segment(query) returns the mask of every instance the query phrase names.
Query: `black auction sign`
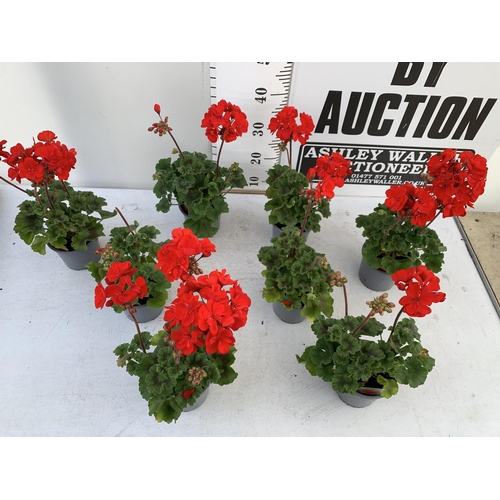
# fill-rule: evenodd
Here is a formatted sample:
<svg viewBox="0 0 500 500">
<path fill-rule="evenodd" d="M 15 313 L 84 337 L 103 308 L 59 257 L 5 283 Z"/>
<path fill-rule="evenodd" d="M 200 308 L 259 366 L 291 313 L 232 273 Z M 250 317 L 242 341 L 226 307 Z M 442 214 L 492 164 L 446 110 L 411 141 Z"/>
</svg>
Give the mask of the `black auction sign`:
<svg viewBox="0 0 500 500">
<path fill-rule="evenodd" d="M 407 182 L 423 184 L 422 175 L 429 157 L 445 149 L 469 150 L 489 158 L 500 144 L 500 105 L 498 101 L 500 90 L 500 63 L 403 63 L 297 63 L 294 68 L 290 104 L 312 116 L 316 125 L 310 140 L 294 153 L 294 166 L 304 174 L 313 165 L 318 157 L 336 151 L 351 161 L 352 174 L 346 180 L 346 184 L 387 186 Z"/>
</svg>

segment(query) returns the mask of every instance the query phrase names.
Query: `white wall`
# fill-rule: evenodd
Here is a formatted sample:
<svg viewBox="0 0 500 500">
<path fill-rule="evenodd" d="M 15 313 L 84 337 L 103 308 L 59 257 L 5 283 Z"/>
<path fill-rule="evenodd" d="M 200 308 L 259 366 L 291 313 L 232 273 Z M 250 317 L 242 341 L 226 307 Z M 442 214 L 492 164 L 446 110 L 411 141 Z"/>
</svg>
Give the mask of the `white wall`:
<svg viewBox="0 0 500 500">
<path fill-rule="evenodd" d="M 27 146 L 39 131 L 49 129 L 58 135 L 60 141 L 77 150 L 77 163 L 69 178 L 73 186 L 150 189 L 153 185 L 152 176 L 157 159 L 171 155 L 173 143 L 168 135 L 161 138 L 146 130 L 157 118 L 152 105 L 160 103 L 163 114 L 167 115 L 175 137 L 182 149 L 211 153 L 210 145 L 200 125 L 204 113 L 210 105 L 208 66 L 204 63 L 1 63 L 0 68 L 0 108 L 1 112 L 0 139 L 6 139 L 8 148 L 18 142 Z M 4 177 L 8 167 L 3 163 L 0 171 Z"/>
<path fill-rule="evenodd" d="M 153 186 L 152 176 L 157 159 L 170 155 L 173 144 L 168 136 L 160 138 L 146 130 L 156 118 L 152 105 L 159 102 L 182 149 L 211 153 L 211 147 L 200 125 L 203 115 L 210 105 L 209 63 L 168 63 L 0 63 L 0 139 L 6 139 L 9 147 L 18 142 L 27 145 L 39 131 L 49 129 L 55 132 L 61 141 L 78 152 L 76 169 L 72 172 L 70 180 L 74 186 L 149 189 Z M 496 212 L 500 211 L 500 148 L 488 159 L 489 175 L 485 193 L 476 204 L 476 210 Z M 5 164 L 0 164 L 0 174 L 6 176 L 7 168 Z"/>
</svg>

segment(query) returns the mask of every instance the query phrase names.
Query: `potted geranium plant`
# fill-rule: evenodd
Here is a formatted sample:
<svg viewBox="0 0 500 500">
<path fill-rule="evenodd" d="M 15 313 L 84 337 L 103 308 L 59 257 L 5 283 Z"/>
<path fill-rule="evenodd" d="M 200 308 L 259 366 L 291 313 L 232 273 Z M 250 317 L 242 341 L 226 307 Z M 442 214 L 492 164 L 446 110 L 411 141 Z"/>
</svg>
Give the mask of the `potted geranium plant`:
<svg viewBox="0 0 500 500">
<path fill-rule="evenodd" d="M 263 247 L 259 250 L 258 259 L 267 268 L 261 273 L 265 278 L 265 286 L 262 293 L 267 302 L 273 303 L 273 311 L 285 322 L 297 323 L 307 318 L 312 321 L 322 313 L 330 316 L 333 311 L 333 300 L 331 296 L 333 271 L 325 256 L 306 244 L 304 233 L 308 225 L 308 220 L 316 207 L 334 198 L 334 187 L 343 185 L 345 176 L 351 173 L 349 169 L 338 165 L 335 154 L 319 157 L 315 167 L 310 168 L 305 177 L 308 182 L 308 187 L 299 191 L 298 195 L 303 211 L 299 229 L 294 225 L 285 226 L 281 233 L 271 239 L 272 245 Z M 315 178 L 319 179 L 316 183 L 312 182 Z"/>
<path fill-rule="evenodd" d="M 160 232 L 155 226 L 145 226 L 139 227 L 137 220 L 131 225 L 116 206 L 115 209 L 125 223 L 124 227 L 114 227 L 110 232 L 110 237 L 106 245 L 97 251 L 101 258 L 100 262 L 90 262 L 87 266 L 95 280 L 99 283 L 106 279 L 110 268 L 114 263 L 121 262 L 121 265 L 114 269 L 122 268 L 135 269 L 135 273 L 130 278 L 141 276 L 145 279 L 148 293 L 145 297 L 137 298 L 132 303 L 136 311 L 135 316 L 140 323 L 149 321 L 159 316 L 168 297 L 168 290 L 172 285 L 157 267 L 157 254 L 160 248 L 169 241 L 155 241 Z M 129 319 L 131 317 L 127 309 L 115 304 L 112 308 L 119 313 L 125 310 Z"/>
<path fill-rule="evenodd" d="M 234 141 L 248 130 L 248 119 L 238 106 L 221 99 L 217 104 L 213 104 L 205 114 L 201 124 L 209 141 L 215 143 L 221 140 L 216 163 L 200 152 L 190 152 L 181 150 L 174 137 L 167 117 L 162 118 L 160 105 L 155 104 L 154 109 L 159 117 L 159 122 L 155 122 L 147 129 L 161 136 L 168 134 L 176 145 L 172 153 L 180 156 L 174 161 L 170 158 L 160 159 L 156 166 L 153 178 L 156 182 L 153 191 L 160 200 L 156 206 L 157 211 L 168 212 L 175 201 L 185 216 L 184 226 L 191 229 L 198 237 L 213 237 L 219 228 L 221 214 L 230 211 L 225 196 L 232 188 L 242 188 L 248 184 L 242 170 L 235 161 L 229 168 L 219 165 L 224 143 Z"/>
<path fill-rule="evenodd" d="M 45 255 L 47 246 L 58 252 L 67 266 L 73 269 L 85 269 L 85 264 L 99 259 L 95 252 L 99 247 L 98 237 L 104 235 L 102 220 L 115 216 L 117 212 L 104 210 L 106 200 L 89 191 L 76 191 L 67 182 L 70 172 L 75 166 L 77 153 L 74 148 L 68 149 L 66 145 L 61 143 L 53 132 L 47 130 L 39 133 L 32 146 L 26 148 L 19 143 L 11 147 L 9 152 L 3 150 L 7 140 L 0 141 L 0 156 L 9 167 L 8 176 L 12 181 L 0 177 L 3 181 L 20 190 L 33 199 L 24 200 L 19 206 L 19 212 L 15 219 L 14 230 L 26 244 L 30 245 L 33 251 Z M 31 183 L 31 189 L 23 189 L 10 181 L 21 183 L 23 178 Z"/>
<path fill-rule="evenodd" d="M 300 195 L 309 187 L 311 181 L 309 174 L 305 175 L 291 167 L 292 149 L 293 142 L 297 141 L 302 145 L 306 143 L 314 129 L 314 123 L 312 117 L 305 113 L 299 113 L 294 106 L 285 106 L 276 116 L 271 118 L 268 129 L 281 140 L 279 147 L 282 152 L 286 152 L 287 158 L 287 165 L 277 164 L 268 170 L 268 176 L 266 181 L 268 185 L 265 194 L 268 199 L 264 207 L 269 213 L 269 223 L 273 225 L 273 236 L 277 236 L 284 226 L 294 226 L 300 229 L 307 207 L 309 212 L 305 228 L 306 235 L 311 231 L 316 232 L 320 231 L 320 222 L 322 218 L 326 218 L 331 215 L 329 197 L 318 197 L 315 204 L 308 207 L 308 198 Z M 322 179 L 324 189 L 333 190 L 333 188 L 343 186 L 345 177 L 350 173 L 350 161 L 346 160 L 341 154 L 335 152 L 318 158 L 316 165 L 318 169 L 325 170 L 322 164 L 327 164 L 330 171 L 336 170 L 338 175 L 331 175 Z"/>
<path fill-rule="evenodd" d="M 398 393 L 400 383 L 415 388 L 425 383 L 428 374 L 434 367 L 435 361 L 420 343 L 420 336 L 414 318 L 429 315 L 432 303 L 443 302 L 446 296 L 440 289 L 439 278 L 430 270 L 421 265 L 398 271 L 391 276 L 397 287 L 406 293 L 399 301 L 401 307 L 392 325 L 388 327 L 374 318 L 376 314 L 391 313 L 396 304 L 388 301 L 388 294 L 384 293 L 367 302 L 370 312 L 365 316 L 348 316 L 345 288 L 346 279 L 337 274 L 334 285 L 344 287 L 344 295 L 346 299 L 346 312 L 343 318 L 337 319 L 321 316 L 314 321 L 312 329 L 317 338 L 316 344 L 306 348 L 302 356 L 297 356 L 297 360 L 305 365 L 311 375 L 320 377 L 331 385 L 345 403 L 357 407 L 367 406 L 380 397 L 389 398 Z M 400 319 L 403 313 L 410 317 Z M 387 330 L 386 340 L 382 337 Z"/>
<path fill-rule="evenodd" d="M 114 352 L 118 357 L 118 366 L 125 367 L 128 373 L 139 378 L 139 392 L 148 403 L 150 415 L 154 415 L 157 421 L 170 423 L 178 419 L 183 411 L 188 411 L 199 405 L 204 399 L 211 384 L 225 385 L 233 382 L 238 375 L 232 367 L 236 353 L 234 332 L 246 324 L 248 311 L 251 302 L 236 280 L 231 279 L 225 269 L 204 274 L 199 265 L 199 261 L 215 252 L 215 246 L 207 239 L 199 240 L 189 228 L 177 228 L 172 231 L 172 239 L 159 249 L 157 266 L 170 281 L 181 279 L 176 298 L 165 310 L 165 327 L 154 335 L 140 329 L 135 320 L 137 333 L 131 342 L 118 346 Z M 146 283 L 131 280 L 124 274 L 115 282 L 119 284 L 114 289 L 111 284 L 106 288 L 99 284 L 96 290 L 95 301 L 96 307 L 117 304 L 128 309 L 134 319 L 134 309 L 130 300 L 124 301 L 121 289 L 122 283 L 132 299 L 148 292 L 141 287 Z"/>
<path fill-rule="evenodd" d="M 440 153 L 432 156 L 427 163 L 427 171 L 423 176 L 426 183 L 423 187 L 407 183 L 390 187 L 386 192 L 386 199 L 368 215 L 359 215 L 356 219 L 357 227 L 362 228 L 365 241 L 362 250 L 362 260 L 360 268 L 360 279 L 367 287 L 377 291 L 387 290 L 393 285 L 390 275 L 398 270 L 417 266 L 423 264 L 434 272 L 439 272 L 442 267 L 446 248 L 435 231 L 428 226 L 438 217 L 465 216 L 467 207 L 471 207 L 484 190 L 487 172 L 486 158 L 468 151 L 461 152 L 457 157 L 456 150 L 446 149 Z"/>
</svg>

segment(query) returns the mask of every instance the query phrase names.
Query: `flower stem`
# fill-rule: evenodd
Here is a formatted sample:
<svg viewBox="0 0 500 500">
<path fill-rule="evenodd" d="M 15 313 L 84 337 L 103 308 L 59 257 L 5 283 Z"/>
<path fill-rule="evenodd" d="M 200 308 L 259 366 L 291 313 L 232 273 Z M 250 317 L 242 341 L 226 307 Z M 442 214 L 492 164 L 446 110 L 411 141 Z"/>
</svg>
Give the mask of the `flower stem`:
<svg viewBox="0 0 500 500">
<path fill-rule="evenodd" d="M 398 313 L 396 317 L 390 334 L 387 340 L 387 342 L 390 342 L 392 334 L 394 333 L 396 326 L 402 313 L 403 313 L 404 307 L 402 307 Z"/>
<path fill-rule="evenodd" d="M 43 206 L 43 204 L 39 196 L 38 191 L 36 186 L 33 186 L 33 189 L 34 195 L 38 203 L 42 208 Z"/>
<path fill-rule="evenodd" d="M 348 314 L 348 303 L 347 292 L 345 284 L 342 285 L 343 290 L 345 305 L 345 316 L 349 315 Z"/>
<path fill-rule="evenodd" d="M 372 314 L 374 310 L 372 309 L 360 324 L 355 329 L 351 334 L 351 336 L 355 336 L 358 331 L 365 325 L 372 315 Z"/>
<path fill-rule="evenodd" d="M 168 130 L 168 132 L 173 141 L 175 145 L 177 150 L 179 151 L 179 155 L 184 159 L 184 156 L 181 149 L 180 148 L 176 140 L 170 130 Z"/>
<path fill-rule="evenodd" d="M 49 204 L 51 208 L 52 209 L 54 210 L 55 208 L 49 193 L 48 186 L 45 182 L 44 184 L 44 188 Z"/>
<path fill-rule="evenodd" d="M 288 164 L 290 169 L 292 168 L 291 164 L 292 150 L 292 142 L 290 139 L 289 144 L 289 148 L 286 149 L 287 153 Z"/>
<path fill-rule="evenodd" d="M 306 274 L 311 270 L 321 257 L 317 255 L 316 255 L 308 269 L 305 271 L 305 275 Z"/>
<path fill-rule="evenodd" d="M 135 233 L 132 229 L 127 221 L 121 212 L 116 206 L 115 209 L 122 219 L 126 225 L 132 235 L 136 234 Z"/>
<path fill-rule="evenodd" d="M 391 230 L 395 227 L 400 220 L 399 217 L 396 217 L 396 219 L 387 229 L 383 235 L 381 241 L 384 241 L 388 235 Z"/>
<path fill-rule="evenodd" d="M 69 199 L 70 197 L 71 199 L 71 195 L 67 187 L 65 182 L 62 180 L 60 181 Z"/>
<path fill-rule="evenodd" d="M 8 184 L 21 191 L 27 194 L 27 191 L 18 186 L 4 178 L 5 177 L 0 176 L 0 179 L 7 183 Z"/>
<path fill-rule="evenodd" d="M 222 148 L 224 143 L 224 139 L 222 137 L 221 140 L 221 145 L 219 149 L 217 158 L 216 167 L 216 176 L 218 179 L 219 175 L 219 164 Z"/>
<path fill-rule="evenodd" d="M 132 306 L 129 306 L 127 309 L 135 324 L 137 331 L 138 337 L 143 353 L 146 353 L 146 351 L 142 337 L 141 331 L 138 323 L 135 317 L 135 314 L 131 311 Z"/>
<path fill-rule="evenodd" d="M 311 210 L 312 205 L 312 201 L 313 200 L 309 199 L 308 203 L 302 224 L 300 232 L 301 237 L 303 233 L 304 232 L 307 221 Z"/>
<path fill-rule="evenodd" d="M 437 213 L 433 219 L 424 226 L 418 234 L 420 235 L 421 234 L 430 226 L 442 212 L 444 209 L 444 207 L 442 207 Z"/>
</svg>

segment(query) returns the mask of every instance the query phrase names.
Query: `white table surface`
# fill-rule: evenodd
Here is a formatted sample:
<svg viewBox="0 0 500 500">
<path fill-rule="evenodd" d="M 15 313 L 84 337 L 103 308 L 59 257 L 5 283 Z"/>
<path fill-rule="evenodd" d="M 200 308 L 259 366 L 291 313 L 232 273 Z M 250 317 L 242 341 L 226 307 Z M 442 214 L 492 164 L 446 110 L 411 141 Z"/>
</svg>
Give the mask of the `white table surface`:
<svg viewBox="0 0 500 500">
<path fill-rule="evenodd" d="M 395 398 L 377 401 L 368 408 L 356 409 L 345 405 L 326 382 L 311 376 L 295 357 L 316 340 L 308 321 L 293 326 L 281 322 L 261 296 L 264 281 L 256 254 L 261 246 L 269 244 L 271 231 L 264 208 L 265 196 L 234 194 L 227 196 L 231 212 L 222 215 L 220 232 L 212 239 L 218 251 L 203 263 L 204 271 L 225 268 L 252 299 L 247 326 L 235 332 L 237 353 L 234 367 L 240 376 L 230 386 L 211 386 L 209 397 L 199 409 L 182 415 L 175 424 L 158 423 L 148 415 L 147 403 L 138 393 L 138 379 L 116 365 L 115 346 L 131 340 L 135 332 L 132 321 L 110 309 L 96 310 L 93 303 L 94 281 L 88 271 L 73 271 L 65 266 L 57 255 L 49 251 L 44 257 L 32 251 L 12 230 L 17 207 L 26 195 L 5 184 L 0 187 L 0 436 L 232 436 L 237 437 L 266 436 L 500 436 L 500 322 L 453 219 L 438 219 L 433 225 L 448 248 L 441 276 L 441 288 L 447 295 L 447 301 L 433 306 L 433 314 L 417 320 L 423 343 L 437 363 L 424 386 L 414 389 L 402 385 Z M 333 268 L 347 275 L 351 314 L 367 313 L 365 302 L 376 295 L 361 284 L 357 276 L 363 239 L 353 220 L 359 213 L 369 213 L 381 198 L 338 196 L 331 201 L 332 216 L 322 222 L 322 232 L 309 235 L 309 244 L 326 254 Z M 140 225 L 155 225 L 167 239 L 173 228 L 182 226 L 183 218 L 176 208 L 166 215 L 155 211 L 156 198 L 150 190 L 95 189 L 95 193 L 106 198 L 110 208 L 117 206 L 131 223 L 136 219 Z M 335 289 L 335 318 L 343 315 L 342 290 Z M 162 317 L 142 326 L 153 333 L 162 328 Z M 105 221 L 106 232 L 122 223 L 118 217 Z M 402 293 L 393 288 L 390 295 L 395 303 Z M 169 300 L 176 295 L 172 287 Z M 390 321 L 385 314 L 380 320 Z"/>
</svg>

